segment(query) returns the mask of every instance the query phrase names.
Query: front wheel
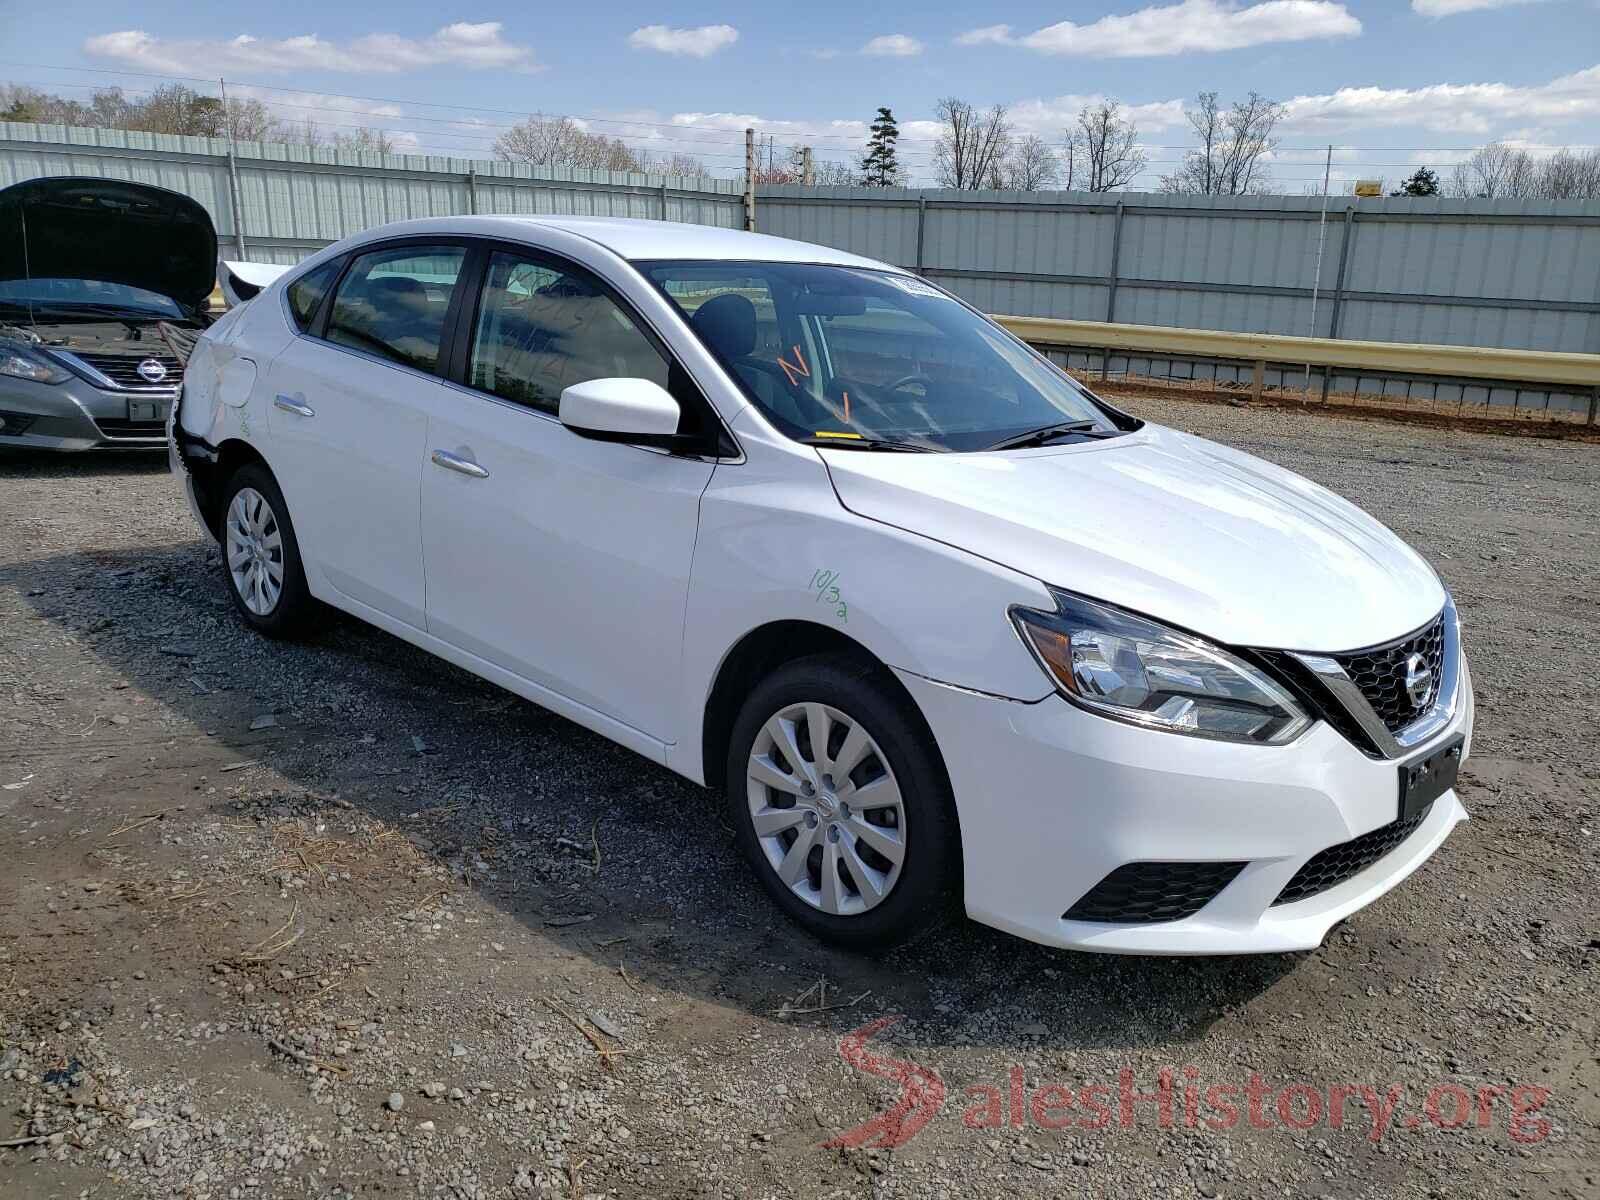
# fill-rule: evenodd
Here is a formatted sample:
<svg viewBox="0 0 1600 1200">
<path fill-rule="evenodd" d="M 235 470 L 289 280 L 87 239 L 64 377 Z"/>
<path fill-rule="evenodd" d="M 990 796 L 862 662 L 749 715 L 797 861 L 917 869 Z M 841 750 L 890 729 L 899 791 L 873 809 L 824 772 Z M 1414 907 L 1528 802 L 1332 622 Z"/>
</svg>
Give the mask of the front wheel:
<svg viewBox="0 0 1600 1200">
<path fill-rule="evenodd" d="M 878 672 L 847 657 L 828 655 L 787 664 L 758 686 L 743 706 L 732 736 L 727 768 L 728 802 L 740 848 L 771 897 L 791 918 L 822 940 L 857 949 L 886 947 L 906 940 L 944 912 L 955 873 L 956 821 L 939 753 L 917 712 Z"/>
<path fill-rule="evenodd" d="M 308 630 L 318 607 L 306 584 L 297 543 L 284 498 L 269 470 L 254 462 L 238 469 L 229 479 L 223 493 L 222 552 L 224 577 L 236 607 L 248 625 L 271 637 L 293 637 Z"/>
</svg>

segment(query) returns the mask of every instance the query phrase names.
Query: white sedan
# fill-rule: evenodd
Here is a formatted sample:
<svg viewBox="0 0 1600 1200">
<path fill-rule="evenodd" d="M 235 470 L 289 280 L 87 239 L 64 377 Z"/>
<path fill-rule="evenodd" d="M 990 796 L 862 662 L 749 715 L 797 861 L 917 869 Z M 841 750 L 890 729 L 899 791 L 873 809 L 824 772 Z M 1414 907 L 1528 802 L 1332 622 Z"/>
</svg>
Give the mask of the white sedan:
<svg viewBox="0 0 1600 1200">
<path fill-rule="evenodd" d="M 326 248 L 225 316 L 198 343 L 171 426 L 173 464 L 202 526 L 222 544 L 225 578 L 243 621 L 271 637 L 306 631 L 331 604 L 587 727 L 724 796 L 741 851 L 776 904 L 817 937 L 855 947 L 905 939 L 957 898 L 972 918 L 1052 946 L 1135 953 L 1222 953 L 1303 949 L 1417 869 L 1466 815 L 1452 786 L 1471 739 L 1472 692 L 1452 601 L 1429 564 L 1358 507 L 1287 470 L 1119 412 L 966 304 L 907 271 L 818 246 L 695 225 L 577 217 L 459 217 L 391 224 Z"/>
</svg>

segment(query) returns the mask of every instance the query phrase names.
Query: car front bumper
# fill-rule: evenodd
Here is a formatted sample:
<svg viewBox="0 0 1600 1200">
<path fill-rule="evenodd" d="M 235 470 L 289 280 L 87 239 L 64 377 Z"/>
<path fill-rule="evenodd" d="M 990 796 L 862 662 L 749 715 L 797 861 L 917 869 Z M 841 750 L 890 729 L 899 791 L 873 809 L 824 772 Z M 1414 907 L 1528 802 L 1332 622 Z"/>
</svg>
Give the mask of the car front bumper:
<svg viewBox="0 0 1600 1200">
<path fill-rule="evenodd" d="M 166 441 L 164 427 L 174 394 L 171 390 L 130 392 L 100 388 L 75 376 L 61 384 L 49 384 L 6 376 L 0 378 L 0 447 L 68 451 L 103 449 L 149 450 L 162 448 Z"/>
<path fill-rule="evenodd" d="M 1086 713 L 1054 695 L 1034 703 L 1008 701 L 897 671 L 932 728 L 949 772 L 960 820 L 966 910 L 977 921 L 1052 946 L 1115 953 L 1185 955 L 1298 951 L 1317 947 L 1333 924 L 1377 899 L 1417 869 L 1467 815 L 1453 789 L 1435 800 L 1415 829 L 1389 852 L 1326 890 L 1292 903 L 1273 904 L 1286 885 L 1312 856 L 1396 821 L 1399 799 L 1398 762 L 1368 758 L 1328 724 L 1320 722 L 1287 747 L 1247 746 L 1146 730 Z M 1063 914 L 1117 868 L 1130 863 L 1245 863 L 1203 908 L 1182 919 L 1131 923 L 1067 920 Z M 1473 713 L 1471 682 L 1463 660 L 1454 720 L 1410 757 L 1425 755 L 1461 734 L 1470 742 Z"/>
</svg>

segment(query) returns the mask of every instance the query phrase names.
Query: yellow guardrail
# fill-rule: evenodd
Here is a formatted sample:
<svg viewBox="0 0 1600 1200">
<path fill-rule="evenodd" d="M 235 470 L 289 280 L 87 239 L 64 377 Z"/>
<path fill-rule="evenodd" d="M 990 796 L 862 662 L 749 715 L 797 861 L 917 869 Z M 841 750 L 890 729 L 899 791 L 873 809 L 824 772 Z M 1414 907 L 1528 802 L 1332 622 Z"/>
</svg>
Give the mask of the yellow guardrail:
<svg viewBox="0 0 1600 1200">
<path fill-rule="evenodd" d="M 1579 390 L 1600 389 L 1600 355 L 1592 354 L 1444 345 L 1410 344 L 1243 333 L 1001 315 L 994 318 L 1021 339 L 1033 345 L 1220 358 L 1256 363 L 1259 389 L 1260 367 L 1267 363 L 1301 365 L 1404 374 L 1447 376 L 1464 379 L 1567 385 Z"/>
</svg>

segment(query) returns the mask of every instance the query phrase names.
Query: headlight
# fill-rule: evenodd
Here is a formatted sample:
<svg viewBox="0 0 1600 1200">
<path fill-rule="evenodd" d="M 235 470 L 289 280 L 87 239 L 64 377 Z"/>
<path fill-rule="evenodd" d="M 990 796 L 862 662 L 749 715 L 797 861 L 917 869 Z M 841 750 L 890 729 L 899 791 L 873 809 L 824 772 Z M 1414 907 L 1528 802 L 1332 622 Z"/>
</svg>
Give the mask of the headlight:
<svg viewBox="0 0 1600 1200">
<path fill-rule="evenodd" d="M 0 375 L 15 377 L 45 383 L 59 383 L 69 378 L 68 372 L 41 358 L 20 350 L 0 347 Z"/>
<path fill-rule="evenodd" d="M 1200 737 L 1257 744 L 1283 744 L 1296 738 L 1312 721 L 1287 691 L 1250 664 L 1203 640 L 1120 610 L 1051 589 L 1059 607 L 1055 613 L 1017 607 L 1011 612 L 1019 630 L 1066 699 L 1092 712 L 1149 728 Z"/>
</svg>

